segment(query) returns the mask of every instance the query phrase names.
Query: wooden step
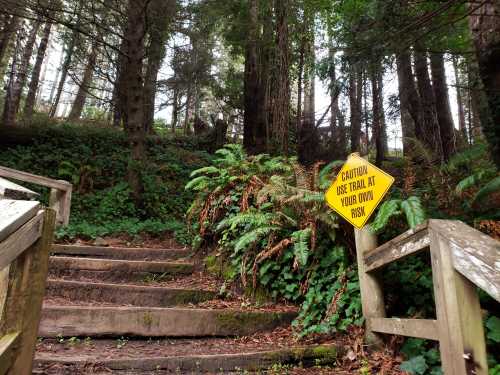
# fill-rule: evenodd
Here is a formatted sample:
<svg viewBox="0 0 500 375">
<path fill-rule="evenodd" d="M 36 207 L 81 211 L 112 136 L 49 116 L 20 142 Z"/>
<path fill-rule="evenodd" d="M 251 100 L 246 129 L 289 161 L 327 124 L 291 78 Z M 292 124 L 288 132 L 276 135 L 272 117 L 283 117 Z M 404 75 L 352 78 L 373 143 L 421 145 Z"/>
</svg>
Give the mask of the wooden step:
<svg viewBox="0 0 500 375">
<path fill-rule="evenodd" d="M 154 337 L 197 337 L 220 336 L 241 336 L 271 330 L 277 327 L 290 324 L 297 314 L 289 312 L 280 313 L 276 312 L 240 311 L 227 309 L 219 310 L 181 308 L 151 308 L 118 306 L 114 307 L 86 306 L 45 306 L 43 310 L 39 333 L 40 337 L 55 337 L 59 336 L 70 337 L 76 336 L 91 337 L 113 336 Z"/>
<path fill-rule="evenodd" d="M 189 274 L 193 272 L 194 267 L 193 263 L 183 262 L 171 262 L 116 260 L 86 258 L 68 257 L 52 256 L 49 262 L 49 275 L 56 278 L 61 277 L 69 277 L 77 275 L 109 281 L 114 280 L 135 280 L 144 278 L 154 274 L 169 275 L 176 275 Z"/>
<path fill-rule="evenodd" d="M 128 285 L 57 280 L 49 279 L 47 283 L 47 297 L 57 297 L 82 302 L 104 302 L 121 305 L 127 305 L 149 307 L 172 307 L 180 305 L 195 304 L 212 299 L 216 297 L 216 293 L 212 291 L 202 290 L 169 288 L 149 286 Z"/>
<path fill-rule="evenodd" d="M 98 258 L 125 260 L 155 260 L 159 261 L 164 260 L 173 260 L 187 257 L 190 255 L 190 251 L 186 249 L 164 249 L 142 248 L 110 247 L 73 245 L 72 245 L 53 245 L 52 252 L 57 255 L 68 255 L 81 257 Z"/>
<path fill-rule="evenodd" d="M 109 355 L 109 350 L 86 356 L 69 355 L 65 353 L 38 353 L 35 359 L 34 373 L 47 375 L 58 374 L 86 374 L 90 373 L 115 374 L 142 374 L 165 373 L 178 374 L 223 373 L 233 373 L 241 374 L 248 371 L 257 371 L 269 369 L 275 364 L 284 365 L 302 364 L 303 367 L 333 365 L 338 357 L 342 354 L 338 347 L 334 345 L 320 345 L 302 346 L 279 349 L 275 348 L 264 350 L 257 349 L 235 353 L 188 354 L 159 357 L 148 356 L 136 351 L 127 350 L 126 344 L 117 355 Z M 206 345 L 211 346 L 211 342 L 206 340 L 199 343 L 193 341 L 192 346 Z M 171 342 L 170 347 L 176 347 L 175 342 Z M 145 347 L 151 346 L 144 342 Z"/>
</svg>

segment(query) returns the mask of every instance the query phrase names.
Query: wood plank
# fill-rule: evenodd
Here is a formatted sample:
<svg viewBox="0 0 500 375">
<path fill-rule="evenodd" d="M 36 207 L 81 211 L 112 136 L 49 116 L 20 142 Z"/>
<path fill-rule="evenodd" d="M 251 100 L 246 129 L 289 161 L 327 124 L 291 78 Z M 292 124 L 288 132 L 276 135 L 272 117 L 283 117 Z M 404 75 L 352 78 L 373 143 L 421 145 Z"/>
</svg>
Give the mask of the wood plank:
<svg viewBox="0 0 500 375">
<path fill-rule="evenodd" d="M 437 320 L 417 319 L 384 318 L 372 318 L 367 321 L 368 327 L 374 331 L 387 334 L 400 335 L 410 337 L 414 337 L 433 340 L 439 340 Z"/>
<path fill-rule="evenodd" d="M 477 286 L 484 290 L 500 303 L 500 242 L 459 221 L 431 220 L 430 224 L 433 229 L 449 242 L 449 247 L 452 255 L 454 268 Z"/>
<path fill-rule="evenodd" d="M 455 271 L 450 246 L 450 241 L 440 233 L 434 230 L 431 223 L 429 230 L 431 241 L 431 255 L 435 301 L 439 332 L 442 366 L 445 374 L 466 375 L 473 373 L 480 375 L 488 375 L 488 368 L 486 358 L 486 351 L 479 300 L 473 284 Z"/>
<path fill-rule="evenodd" d="M 0 243 L 0 269 L 6 267 L 22 253 L 32 245 L 41 235 L 43 220 L 43 211 L 42 211 L 10 236 Z"/>
<path fill-rule="evenodd" d="M 19 332 L 15 332 L 6 335 L 0 338 L 0 375 L 6 374 L 13 362 L 14 347 L 15 347 L 18 341 L 19 337 Z"/>
<path fill-rule="evenodd" d="M 38 198 L 39 194 L 24 187 L 7 180 L 0 177 L 0 196 L 3 196 L 3 198 L 18 200 L 32 200 Z"/>
<path fill-rule="evenodd" d="M 2 166 L 0 166 L 0 176 L 17 180 L 36 184 L 47 187 L 66 191 L 67 190 L 72 188 L 72 184 L 66 181 L 61 180 L 57 180 L 20 171 Z"/>
<path fill-rule="evenodd" d="M 364 257 L 367 272 L 371 272 L 395 261 L 399 260 L 416 253 L 424 249 L 429 246 L 429 240 L 426 222 L 413 229 L 412 229 L 389 241 L 373 250 L 366 253 Z"/>
<path fill-rule="evenodd" d="M 377 238 L 375 234 L 371 233 L 369 229 L 366 227 L 360 230 L 354 229 L 355 236 L 357 259 L 360 287 L 363 316 L 367 319 L 374 318 L 385 318 L 385 306 L 382 285 L 376 274 L 367 273 L 365 269 L 364 254 L 377 247 Z M 365 339 L 368 344 L 376 346 L 382 346 L 383 342 L 382 337 L 373 332 L 367 327 Z"/>
<path fill-rule="evenodd" d="M 43 228 L 41 238 L 29 249 L 25 253 L 26 257 L 25 270 L 25 281 L 21 289 L 21 295 L 25 297 L 24 305 L 24 309 L 18 310 L 22 317 L 22 328 L 19 340 L 19 350 L 9 373 L 13 375 L 31 375 L 35 349 L 38 333 L 38 329 L 41 317 L 42 303 L 45 293 L 48 268 L 48 262 L 50 249 L 52 245 L 55 225 L 55 211 L 48 209 L 43 212 Z"/>
<path fill-rule="evenodd" d="M 21 201 L 2 199 L 4 200 L 0 200 L 0 241 L 2 241 L 36 215 L 40 208 L 40 203 L 32 201 Z"/>
</svg>

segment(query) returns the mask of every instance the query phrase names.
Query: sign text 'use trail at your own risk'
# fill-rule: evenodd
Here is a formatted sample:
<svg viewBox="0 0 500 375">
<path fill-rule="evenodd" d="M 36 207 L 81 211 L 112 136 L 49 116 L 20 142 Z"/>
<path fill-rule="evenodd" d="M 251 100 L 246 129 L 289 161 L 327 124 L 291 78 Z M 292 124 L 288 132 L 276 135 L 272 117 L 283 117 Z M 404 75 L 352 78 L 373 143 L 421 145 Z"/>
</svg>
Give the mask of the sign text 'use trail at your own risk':
<svg viewBox="0 0 500 375">
<path fill-rule="evenodd" d="M 354 226 L 359 229 L 363 228 L 366 223 L 390 188 L 394 182 L 394 178 L 356 154 L 351 154 L 339 173 L 336 179 L 328 190 L 325 197 L 328 205 Z"/>
</svg>

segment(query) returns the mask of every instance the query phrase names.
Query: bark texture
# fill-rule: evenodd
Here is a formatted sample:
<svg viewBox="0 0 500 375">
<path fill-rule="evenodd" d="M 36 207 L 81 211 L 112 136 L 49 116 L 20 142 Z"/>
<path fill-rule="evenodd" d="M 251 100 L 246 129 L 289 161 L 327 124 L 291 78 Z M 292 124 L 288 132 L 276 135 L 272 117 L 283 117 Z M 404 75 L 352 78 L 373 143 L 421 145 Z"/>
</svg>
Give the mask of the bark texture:
<svg viewBox="0 0 500 375">
<path fill-rule="evenodd" d="M 39 45 L 37 53 L 36 61 L 32 72 L 27 98 L 25 103 L 24 112 L 25 119 L 29 121 L 32 117 L 33 113 L 40 80 L 40 76 L 43 63 L 46 53 L 51 32 L 52 27 L 52 23 L 46 23 L 43 32 L 42 38 Z"/>
</svg>

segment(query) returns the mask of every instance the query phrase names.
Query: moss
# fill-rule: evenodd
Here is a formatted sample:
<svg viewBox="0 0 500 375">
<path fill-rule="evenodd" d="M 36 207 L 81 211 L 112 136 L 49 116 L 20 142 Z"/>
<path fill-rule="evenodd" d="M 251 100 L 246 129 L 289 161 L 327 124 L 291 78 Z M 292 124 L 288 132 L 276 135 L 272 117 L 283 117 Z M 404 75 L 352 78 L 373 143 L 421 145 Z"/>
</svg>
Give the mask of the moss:
<svg viewBox="0 0 500 375">
<path fill-rule="evenodd" d="M 201 290 L 197 291 L 193 290 L 180 290 L 175 293 L 170 304 L 175 305 L 181 305 L 191 303 L 195 304 L 211 299 L 215 297 L 215 293 L 210 291 L 205 291 Z"/>
<path fill-rule="evenodd" d="M 316 365 L 321 365 L 330 364 L 335 362 L 337 358 L 337 348 L 333 346 L 318 346 L 318 347 L 311 349 L 311 356 L 314 360 Z"/>
<path fill-rule="evenodd" d="M 152 323 L 153 323 L 153 319 L 152 315 L 148 312 L 147 311 L 144 315 L 143 320 L 144 324 L 149 327 L 151 327 Z"/>
<path fill-rule="evenodd" d="M 218 277 L 220 273 L 220 269 L 218 259 L 215 255 L 208 255 L 204 260 L 205 267 L 208 273 L 213 275 Z"/>
</svg>

